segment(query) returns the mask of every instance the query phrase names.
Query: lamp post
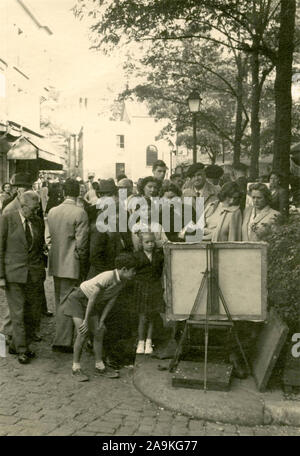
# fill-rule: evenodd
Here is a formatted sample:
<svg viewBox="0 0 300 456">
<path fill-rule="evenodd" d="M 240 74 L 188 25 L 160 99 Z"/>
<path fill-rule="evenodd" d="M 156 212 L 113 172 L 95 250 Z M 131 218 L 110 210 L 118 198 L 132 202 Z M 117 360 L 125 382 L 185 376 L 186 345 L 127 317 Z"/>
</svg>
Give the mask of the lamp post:
<svg viewBox="0 0 300 456">
<path fill-rule="evenodd" d="M 191 94 L 189 95 L 188 99 L 188 103 L 189 109 L 193 116 L 193 163 L 197 163 L 197 146 L 196 127 L 196 116 L 197 114 L 200 110 L 200 105 L 202 100 L 198 92 L 199 91 L 193 90 Z"/>
</svg>

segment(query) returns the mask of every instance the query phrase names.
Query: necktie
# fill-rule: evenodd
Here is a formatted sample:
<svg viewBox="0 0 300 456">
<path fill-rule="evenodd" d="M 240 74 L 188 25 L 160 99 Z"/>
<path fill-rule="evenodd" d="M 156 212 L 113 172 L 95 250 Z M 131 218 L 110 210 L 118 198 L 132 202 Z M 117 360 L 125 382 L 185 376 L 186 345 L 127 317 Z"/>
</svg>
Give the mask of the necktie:
<svg viewBox="0 0 300 456">
<path fill-rule="evenodd" d="M 33 240 L 29 225 L 29 223 L 27 219 L 25 219 L 25 235 L 28 247 L 29 251 L 30 250 L 32 246 L 32 242 Z"/>
</svg>

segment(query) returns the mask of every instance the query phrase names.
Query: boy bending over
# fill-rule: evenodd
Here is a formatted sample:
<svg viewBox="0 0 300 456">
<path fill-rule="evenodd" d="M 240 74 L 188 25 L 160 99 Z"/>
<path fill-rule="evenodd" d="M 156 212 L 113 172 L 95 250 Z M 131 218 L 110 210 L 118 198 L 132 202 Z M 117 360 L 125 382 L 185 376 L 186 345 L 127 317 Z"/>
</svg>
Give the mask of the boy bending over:
<svg viewBox="0 0 300 456">
<path fill-rule="evenodd" d="M 111 378 L 118 378 L 119 374 L 106 367 L 103 361 L 103 341 L 105 330 L 105 320 L 113 306 L 120 291 L 128 280 L 134 279 L 135 273 L 136 262 L 133 255 L 127 253 L 123 253 L 116 257 L 115 263 L 116 269 L 110 271 L 106 271 L 89 280 L 82 282 L 80 286 L 74 289 L 67 298 L 64 307 L 64 314 L 73 318 L 73 320 L 76 330 L 76 336 L 74 347 L 72 374 L 76 380 L 80 382 L 89 380 L 88 376 L 83 373 L 81 369 L 80 362 L 83 346 L 89 330 L 94 336 L 93 346 L 95 357 L 95 370 L 96 374 Z"/>
</svg>

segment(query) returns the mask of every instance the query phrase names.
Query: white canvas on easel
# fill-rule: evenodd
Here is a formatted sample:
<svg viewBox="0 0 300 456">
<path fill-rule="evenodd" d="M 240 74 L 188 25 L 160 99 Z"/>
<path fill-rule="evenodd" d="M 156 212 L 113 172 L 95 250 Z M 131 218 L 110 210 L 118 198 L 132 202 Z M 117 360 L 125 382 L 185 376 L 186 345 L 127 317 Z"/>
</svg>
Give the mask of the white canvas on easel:
<svg viewBox="0 0 300 456">
<path fill-rule="evenodd" d="M 265 321 L 267 312 L 267 289 L 266 285 L 267 275 L 267 248 L 266 243 L 226 242 L 213 244 L 214 256 L 214 266 L 219 286 L 224 296 L 233 320 L 242 320 Z M 187 243 L 170 243 L 165 246 L 166 265 L 165 269 L 167 286 L 166 293 L 168 312 L 168 318 L 172 320 L 181 320 L 189 317 L 206 268 L 206 242 L 197 244 Z M 197 313 L 193 318 L 201 320 L 205 318 L 207 297 L 207 290 L 205 286 Z M 219 300 L 217 304 L 218 311 L 208 316 L 209 320 L 222 320 L 227 318 L 224 308 Z"/>
</svg>

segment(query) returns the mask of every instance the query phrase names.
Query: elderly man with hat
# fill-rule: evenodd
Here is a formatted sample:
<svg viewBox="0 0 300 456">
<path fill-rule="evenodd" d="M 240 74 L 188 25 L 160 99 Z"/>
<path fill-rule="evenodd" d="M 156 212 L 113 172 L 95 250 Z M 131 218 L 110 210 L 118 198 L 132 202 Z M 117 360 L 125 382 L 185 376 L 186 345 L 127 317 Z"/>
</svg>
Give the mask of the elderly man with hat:
<svg viewBox="0 0 300 456">
<path fill-rule="evenodd" d="M 30 174 L 28 173 L 17 173 L 12 177 L 11 182 L 11 184 L 15 191 L 16 191 L 15 195 L 16 196 L 11 198 L 11 200 L 6 202 L 6 205 L 3 210 L 3 214 L 7 213 L 10 211 L 19 210 L 20 208 L 20 196 L 26 191 L 31 190 L 32 186 L 33 180 Z"/>
<path fill-rule="evenodd" d="M 188 187 L 183 190 L 182 197 L 204 197 L 204 209 L 210 203 L 217 200 L 217 194 L 218 192 L 214 185 L 207 181 L 204 168 L 204 164 L 199 162 L 190 166 L 188 170 L 187 175 L 190 179 L 188 183 Z"/>
<path fill-rule="evenodd" d="M 16 211 L 20 211 L 21 207 L 20 199 L 24 192 L 31 190 L 33 181 L 32 176 L 28 173 L 17 173 L 13 175 L 11 181 L 11 185 L 15 191 L 13 197 L 5 202 L 6 203 L 5 207 L 3 204 L 3 215 L 12 212 Z M 12 325 L 8 306 L 4 315 L 3 314 L 1 332 L 7 336 L 8 341 L 10 341 L 12 337 Z M 46 299 L 43 290 L 40 290 L 41 294 L 41 300 L 43 308 L 43 312 L 50 315 L 51 313 L 47 309 Z M 40 338 L 36 333 L 33 337 L 38 341 Z M 42 228 L 43 230 L 43 223 Z"/>
<path fill-rule="evenodd" d="M 44 238 L 44 233 L 41 221 L 36 214 L 39 207 L 39 197 L 34 191 L 24 191 L 18 198 L 18 209 L 6 212 L 1 218 L 0 223 L 0 286 L 5 289 L 12 325 L 13 340 L 9 350 L 10 353 L 18 354 L 19 363 L 26 364 L 36 355 L 30 350 L 29 343 L 34 340 L 37 328 L 39 324 L 41 307 L 40 299 L 41 285 L 45 278 L 45 266 L 43 254 Z"/>
</svg>

